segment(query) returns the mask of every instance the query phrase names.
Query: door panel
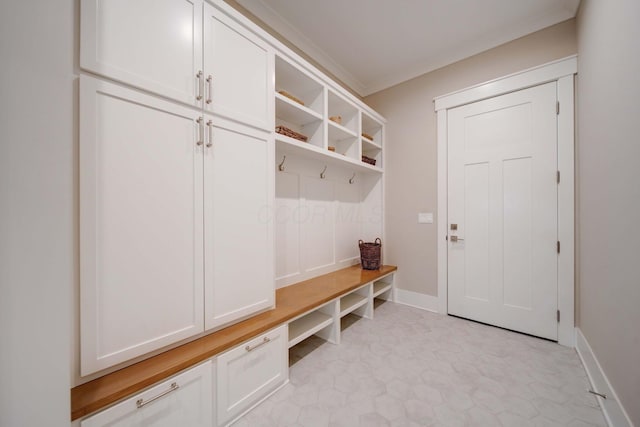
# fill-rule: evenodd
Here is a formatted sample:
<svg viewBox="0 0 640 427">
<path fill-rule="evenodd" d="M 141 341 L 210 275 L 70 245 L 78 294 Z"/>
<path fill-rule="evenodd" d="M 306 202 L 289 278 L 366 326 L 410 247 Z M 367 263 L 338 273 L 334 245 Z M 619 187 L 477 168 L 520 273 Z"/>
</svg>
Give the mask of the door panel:
<svg viewBox="0 0 640 427">
<path fill-rule="evenodd" d="M 272 306 L 274 302 L 274 250 L 271 212 L 273 196 L 273 183 L 268 177 L 274 175 L 272 171 L 273 147 L 265 134 L 245 133 L 242 127 L 232 128 L 213 125 L 208 132 L 212 132 L 211 147 L 205 149 L 205 303 L 205 329 L 218 328 L 231 322 Z"/>
<path fill-rule="evenodd" d="M 201 332 L 203 328 L 202 219 L 202 158 L 196 145 L 197 137 L 196 112 L 119 86 L 83 76 L 81 80 L 80 113 L 80 137 L 81 317 L 81 370 L 84 375 L 112 366 Z"/>
<path fill-rule="evenodd" d="M 489 163 L 470 164 L 465 167 L 465 224 L 466 236 L 464 276 L 474 278 L 465 282 L 465 296 L 486 301 L 490 300 L 489 291 L 489 250 L 488 246 L 489 238 L 489 205 L 487 196 L 489 191 Z"/>
<path fill-rule="evenodd" d="M 532 227 L 532 209 L 533 205 L 532 182 L 532 158 L 527 158 L 504 160 L 503 165 L 503 203 L 504 209 L 503 240 L 505 249 L 504 254 L 504 304 L 518 308 L 532 310 L 532 268 L 531 261 L 533 257 L 532 245 L 520 243 L 533 242 Z"/>
<path fill-rule="evenodd" d="M 555 82 L 451 109 L 448 114 L 448 157 L 449 161 L 448 202 L 449 224 L 457 224 L 457 230 L 449 230 L 449 236 L 458 238 L 457 242 L 450 238 L 448 243 L 449 313 L 551 339 L 557 339 L 557 256 L 555 248 L 557 237 L 557 191 L 556 86 Z"/>
<path fill-rule="evenodd" d="M 362 238 L 362 222 L 360 208 L 360 188 L 359 183 L 350 184 L 347 182 L 338 182 L 334 183 L 335 189 L 336 202 L 335 221 L 335 230 L 336 262 L 345 262 L 359 258 L 359 248 L 357 244 L 358 240 Z"/>
<path fill-rule="evenodd" d="M 301 180 L 302 196 L 304 200 L 300 217 L 302 261 L 303 271 L 307 272 L 316 270 L 335 264 L 335 245 L 334 240 L 335 226 L 335 215 L 334 190 L 332 182 L 318 177 L 302 176 Z"/>
<path fill-rule="evenodd" d="M 301 212 L 300 205 L 300 180 L 297 174 L 280 171 L 276 176 L 276 208 L 275 212 L 276 246 L 276 280 L 296 275 L 300 273 L 300 222 L 299 217 Z"/>
<path fill-rule="evenodd" d="M 211 101 L 205 103 L 205 109 L 210 112 L 267 130 L 273 130 L 271 123 L 270 105 L 273 101 L 272 91 L 273 79 L 269 62 L 273 60 L 265 43 L 256 36 L 233 22 L 211 6 L 205 4 L 204 39 L 204 52 L 205 74 L 211 81 L 207 84 L 206 99 Z"/>
<path fill-rule="evenodd" d="M 193 105 L 201 105 L 196 99 L 197 83 L 196 74 L 202 67 L 202 0 L 81 0 L 81 67 L 93 72 Z"/>
</svg>

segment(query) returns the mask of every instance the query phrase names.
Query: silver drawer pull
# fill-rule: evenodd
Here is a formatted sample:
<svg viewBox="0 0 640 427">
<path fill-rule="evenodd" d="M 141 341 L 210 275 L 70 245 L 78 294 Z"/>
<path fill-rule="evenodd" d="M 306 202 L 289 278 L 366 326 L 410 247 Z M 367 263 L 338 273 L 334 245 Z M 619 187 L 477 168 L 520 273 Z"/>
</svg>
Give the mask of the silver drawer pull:
<svg viewBox="0 0 640 427">
<path fill-rule="evenodd" d="M 142 399 L 137 399 L 136 404 L 137 408 L 139 409 L 155 401 L 176 390 L 179 389 L 179 385 L 175 382 L 171 383 L 171 384 L 169 389 L 150 399 L 146 401 Z"/>
<path fill-rule="evenodd" d="M 264 337 L 262 342 L 252 347 L 248 345 L 244 349 L 248 352 L 250 352 L 267 343 L 270 342 L 270 338 L 266 337 Z"/>
<path fill-rule="evenodd" d="M 206 145 L 208 148 L 212 147 L 213 143 L 213 122 L 212 120 L 208 120 L 206 124 L 209 129 L 209 135 L 208 139 L 209 139 Z"/>
<path fill-rule="evenodd" d="M 206 100 L 207 105 L 212 103 L 212 94 L 213 88 L 212 83 L 213 79 L 212 75 L 209 75 L 206 80 L 206 81 L 208 85 L 208 96 Z"/>
<path fill-rule="evenodd" d="M 202 146 L 204 143 L 204 121 L 203 117 L 199 117 L 196 121 L 198 124 L 199 135 L 198 140 L 196 143 L 197 146 Z"/>
<path fill-rule="evenodd" d="M 203 99 L 204 85 L 204 75 L 202 71 L 198 71 L 196 77 L 198 81 L 198 92 L 196 98 L 199 101 Z"/>
</svg>

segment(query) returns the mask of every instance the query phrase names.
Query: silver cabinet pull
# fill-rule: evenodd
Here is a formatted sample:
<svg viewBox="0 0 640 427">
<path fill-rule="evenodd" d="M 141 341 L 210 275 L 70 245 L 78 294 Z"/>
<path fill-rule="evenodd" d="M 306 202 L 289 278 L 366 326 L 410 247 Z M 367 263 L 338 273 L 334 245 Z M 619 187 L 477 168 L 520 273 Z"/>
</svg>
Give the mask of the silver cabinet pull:
<svg viewBox="0 0 640 427">
<path fill-rule="evenodd" d="M 207 105 L 212 103 L 212 90 L 213 92 L 212 82 L 213 78 L 212 75 L 208 75 L 207 79 L 206 80 L 208 88 L 208 96 L 206 100 Z"/>
<path fill-rule="evenodd" d="M 465 241 L 464 240 L 463 238 L 459 238 L 458 236 L 453 235 L 451 236 L 450 237 L 451 242 Z"/>
<path fill-rule="evenodd" d="M 262 342 L 259 343 L 252 347 L 248 345 L 244 349 L 248 352 L 250 352 L 254 350 L 271 341 L 270 338 L 266 337 L 264 337 Z"/>
<path fill-rule="evenodd" d="M 136 401 L 136 405 L 138 409 L 142 408 L 147 405 L 157 400 L 178 389 L 179 389 L 179 385 L 175 382 L 171 383 L 170 388 L 146 401 L 142 400 L 144 399 L 139 399 Z"/>
<path fill-rule="evenodd" d="M 198 93 L 196 97 L 197 100 L 199 101 L 203 99 L 204 84 L 204 80 L 203 78 L 204 76 L 203 71 L 199 70 L 196 76 L 198 80 Z"/>
<path fill-rule="evenodd" d="M 198 123 L 199 135 L 197 143 L 196 142 L 197 146 L 202 146 L 204 142 L 204 124 L 203 126 L 204 121 L 203 117 L 199 117 L 196 121 Z"/>
<path fill-rule="evenodd" d="M 209 129 L 208 141 L 206 145 L 207 149 L 208 148 L 212 147 L 213 143 L 213 124 L 212 120 L 208 120 L 206 124 Z"/>
</svg>

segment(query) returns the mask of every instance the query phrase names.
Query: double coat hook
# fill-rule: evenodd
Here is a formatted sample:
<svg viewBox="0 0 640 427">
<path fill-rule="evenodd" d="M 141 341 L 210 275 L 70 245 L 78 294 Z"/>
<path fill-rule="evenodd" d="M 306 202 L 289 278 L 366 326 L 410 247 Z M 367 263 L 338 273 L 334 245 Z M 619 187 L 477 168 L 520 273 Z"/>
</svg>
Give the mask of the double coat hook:
<svg viewBox="0 0 640 427">
<path fill-rule="evenodd" d="M 325 179 L 325 175 L 327 175 L 325 173 L 327 169 L 327 166 L 325 165 L 323 170 L 320 174 L 320 178 L 323 179 Z"/>
</svg>

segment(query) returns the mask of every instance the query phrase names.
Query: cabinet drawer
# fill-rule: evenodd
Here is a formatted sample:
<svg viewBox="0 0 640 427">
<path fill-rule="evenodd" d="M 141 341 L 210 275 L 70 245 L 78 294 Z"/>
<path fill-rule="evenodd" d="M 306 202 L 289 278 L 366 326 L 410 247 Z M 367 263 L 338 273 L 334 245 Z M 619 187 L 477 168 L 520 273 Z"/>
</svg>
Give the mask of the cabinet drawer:
<svg viewBox="0 0 640 427">
<path fill-rule="evenodd" d="M 179 426 L 202 427 L 209 427 L 213 425 L 212 375 L 211 361 L 208 361 L 157 385 L 110 408 L 87 418 L 80 423 L 81 427 L 127 427 L 152 425 L 156 427 L 172 427 Z"/>
<path fill-rule="evenodd" d="M 284 325 L 244 343 L 218 356 L 217 361 L 217 411 L 218 425 L 222 426 L 240 415 L 269 394 L 279 386 L 285 383 L 288 378 L 287 326 Z"/>
</svg>

